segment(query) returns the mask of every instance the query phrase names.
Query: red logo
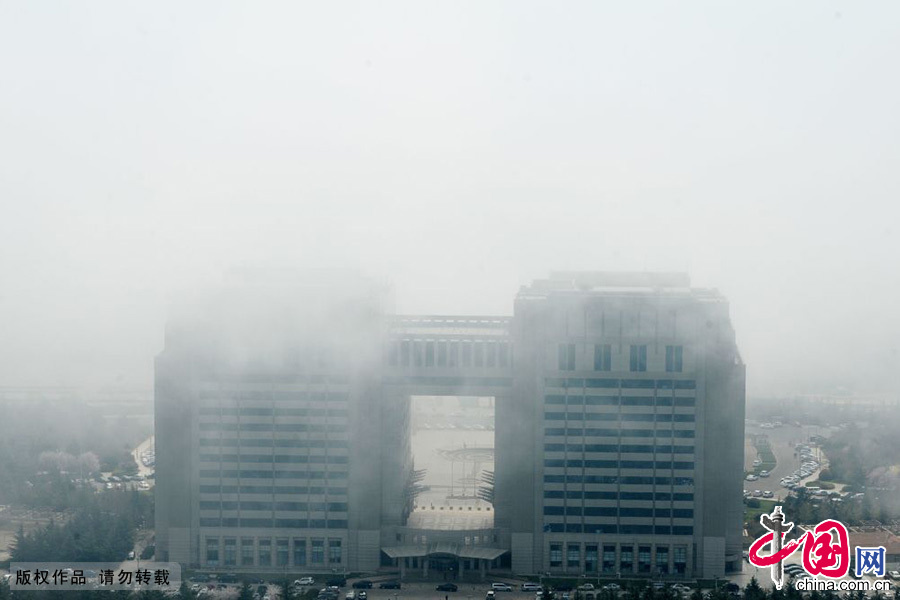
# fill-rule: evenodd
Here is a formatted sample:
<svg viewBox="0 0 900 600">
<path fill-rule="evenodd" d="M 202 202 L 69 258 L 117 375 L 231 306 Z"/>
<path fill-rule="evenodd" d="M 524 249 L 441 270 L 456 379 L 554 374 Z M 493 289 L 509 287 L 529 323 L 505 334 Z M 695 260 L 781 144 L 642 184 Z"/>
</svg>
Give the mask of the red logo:
<svg viewBox="0 0 900 600">
<path fill-rule="evenodd" d="M 771 515 L 761 515 L 760 522 L 769 532 L 756 540 L 749 549 L 749 559 L 752 564 L 758 567 L 772 566 L 772 578 L 779 590 L 783 583 L 783 571 L 781 563 L 799 548 L 803 547 L 803 567 L 813 576 L 819 575 L 830 578 L 840 578 L 846 576 L 849 569 L 849 539 L 847 529 L 841 522 L 834 520 L 825 520 L 803 534 L 799 539 L 784 543 L 784 537 L 793 527 L 793 523 L 785 523 L 779 505 Z M 771 549 L 767 555 L 759 554 L 767 545 Z"/>
</svg>

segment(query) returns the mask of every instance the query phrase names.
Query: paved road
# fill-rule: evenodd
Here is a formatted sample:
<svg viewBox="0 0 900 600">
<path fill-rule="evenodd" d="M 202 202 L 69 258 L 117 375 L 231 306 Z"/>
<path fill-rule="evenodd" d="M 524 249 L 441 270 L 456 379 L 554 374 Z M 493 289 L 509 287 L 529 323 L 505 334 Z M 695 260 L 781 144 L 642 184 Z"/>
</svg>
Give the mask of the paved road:
<svg viewBox="0 0 900 600">
<path fill-rule="evenodd" d="M 786 496 L 787 490 L 780 485 L 780 479 L 793 473 L 800 465 L 799 456 L 795 455 L 794 444 L 808 441 L 810 435 L 817 433 L 822 434 L 821 428 L 810 426 L 801 426 L 785 425 L 781 427 L 772 429 L 762 429 L 756 425 L 747 424 L 746 434 L 764 434 L 768 436 L 771 448 L 776 460 L 776 465 L 768 478 L 761 478 L 756 481 L 744 481 L 744 489 L 751 490 L 772 491 L 776 498 Z M 808 481 L 816 477 L 814 476 L 803 481 Z"/>
<path fill-rule="evenodd" d="M 154 437 L 150 436 L 140 444 L 132 451 L 132 455 L 138 466 L 138 474 L 146 477 L 154 471 L 154 468 L 145 466 L 141 460 L 141 456 L 144 451 L 153 448 L 154 442 Z"/>
</svg>

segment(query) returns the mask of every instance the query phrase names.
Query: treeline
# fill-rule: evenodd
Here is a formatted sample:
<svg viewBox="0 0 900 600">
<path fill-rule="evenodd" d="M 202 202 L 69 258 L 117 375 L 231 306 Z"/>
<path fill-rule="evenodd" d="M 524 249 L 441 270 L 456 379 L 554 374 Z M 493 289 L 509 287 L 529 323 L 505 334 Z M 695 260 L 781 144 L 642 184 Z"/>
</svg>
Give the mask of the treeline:
<svg viewBox="0 0 900 600">
<path fill-rule="evenodd" d="M 0 504 L 44 508 L 64 509 L 70 490 L 61 489 L 57 480 L 70 483 L 72 479 L 84 479 L 96 474 L 96 470 L 122 472 L 136 467 L 129 451 L 152 432 L 152 422 L 121 417 L 111 420 L 99 409 L 77 398 L 58 400 L 4 401 L 3 417 L 0 421 Z"/>
<path fill-rule="evenodd" d="M 64 523 L 51 522 L 30 532 L 20 529 L 11 548 L 11 562 L 116 562 L 122 560 L 134 546 L 136 528 L 152 526 L 153 496 L 134 491 L 105 491 L 99 494 L 91 495 L 89 504 L 76 508 L 72 517 Z"/>
</svg>

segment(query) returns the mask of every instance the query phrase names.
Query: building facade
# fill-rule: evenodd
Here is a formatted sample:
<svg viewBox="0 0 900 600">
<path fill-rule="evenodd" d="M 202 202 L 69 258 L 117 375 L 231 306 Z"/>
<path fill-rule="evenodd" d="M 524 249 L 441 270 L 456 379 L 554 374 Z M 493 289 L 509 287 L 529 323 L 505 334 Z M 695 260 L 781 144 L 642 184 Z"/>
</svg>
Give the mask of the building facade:
<svg viewBox="0 0 900 600">
<path fill-rule="evenodd" d="M 457 573 L 503 566 L 521 574 L 535 573 L 713 577 L 741 568 L 744 373 L 724 297 L 714 291 L 691 288 L 686 276 L 661 274 L 562 273 L 521 289 L 511 317 L 391 316 L 382 288 L 357 278 L 307 278 L 274 283 L 245 280 L 210 295 L 171 319 L 156 367 L 157 559 L 226 570 L 371 571 L 387 565 L 427 570 L 437 558 L 459 561 Z M 494 396 L 496 414 L 493 528 L 474 531 L 427 531 L 411 527 L 413 463 L 410 445 L 410 396 L 414 395 Z"/>
</svg>

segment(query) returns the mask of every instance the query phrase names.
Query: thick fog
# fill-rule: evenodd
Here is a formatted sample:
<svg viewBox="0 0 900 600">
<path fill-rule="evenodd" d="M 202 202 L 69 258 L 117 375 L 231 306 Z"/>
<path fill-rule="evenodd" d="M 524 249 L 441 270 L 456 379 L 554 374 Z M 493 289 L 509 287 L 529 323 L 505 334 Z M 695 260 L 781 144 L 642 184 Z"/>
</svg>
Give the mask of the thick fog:
<svg viewBox="0 0 900 600">
<path fill-rule="evenodd" d="M 429 2 L 388 3 L 124 2 L 32 2 L 0 2 L 0 386 L 117 386 L 149 390 L 171 302 L 185 291 L 217 282 L 233 267 L 352 268 L 389 284 L 399 312 L 510 315 L 517 288 L 554 270 L 657 270 L 689 272 L 694 286 L 718 288 L 728 297 L 752 395 L 900 393 L 900 250 L 897 199 L 900 194 L 900 83 L 895 75 L 900 48 L 900 5 L 888 2 L 641 3 Z"/>
</svg>

